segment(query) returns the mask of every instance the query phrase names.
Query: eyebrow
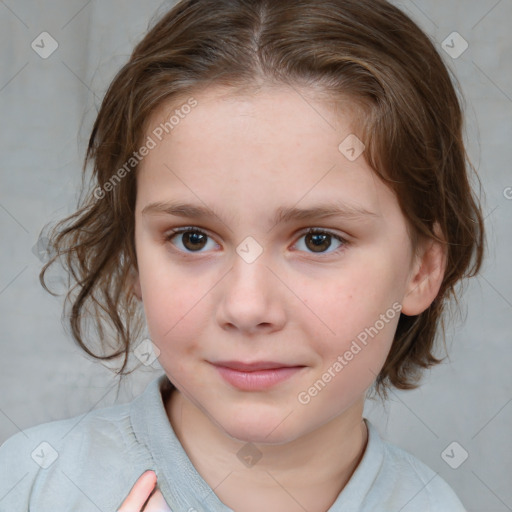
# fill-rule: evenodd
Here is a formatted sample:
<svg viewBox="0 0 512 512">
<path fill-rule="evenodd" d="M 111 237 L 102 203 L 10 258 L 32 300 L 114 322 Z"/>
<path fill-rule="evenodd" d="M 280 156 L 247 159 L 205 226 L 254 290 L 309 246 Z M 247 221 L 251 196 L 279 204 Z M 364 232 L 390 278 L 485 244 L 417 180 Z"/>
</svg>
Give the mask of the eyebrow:
<svg viewBox="0 0 512 512">
<path fill-rule="evenodd" d="M 377 214 L 359 206 L 333 202 L 307 208 L 285 207 L 281 207 L 276 210 L 273 220 L 273 225 L 286 222 L 334 217 L 342 218 L 348 220 L 360 220 L 371 217 L 378 218 Z M 214 216 L 220 219 L 223 217 L 208 207 L 179 202 L 166 202 L 161 201 L 147 204 L 140 213 L 144 215 L 155 214 L 153 215 L 164 214 L 199 220 L 210 218 Z"/>
</svg>

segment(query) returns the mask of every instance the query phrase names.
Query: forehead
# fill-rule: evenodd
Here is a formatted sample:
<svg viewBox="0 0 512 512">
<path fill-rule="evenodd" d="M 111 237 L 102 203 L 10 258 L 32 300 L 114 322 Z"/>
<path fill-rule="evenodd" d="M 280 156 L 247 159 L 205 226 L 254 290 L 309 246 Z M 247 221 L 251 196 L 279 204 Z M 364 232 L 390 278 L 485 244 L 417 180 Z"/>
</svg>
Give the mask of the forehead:
<svg viewBox="0 0 512 512">
<path fill-rule="evenodd" d="M 279 160 L 294 167 L 297 173 L 312 160 L 321 160 L 321 153 L 333 164 L 339 157 L 339 143 L 354 132 L 353 122 L 357 108 L 356 104 L 345 98 L 340 98 L 336 103 L 315 91 L 281 85 L 257 89 L 241 90 L 218 86 L 175 97 L 160 106 L 145 122 L 145 137 L 152 137 L 155 146 L 139 165 L 139 169 L 154 168 L 156 164 L 170 160 L 181 163 L 203 158 L 207 154 L 210 166 L 225 165 L 235 160 L 246 160 L 237 167 L 257 167 L 263 159 Z"/>
<path fill-rule="evenodd" d="M 360 99 L 333 93 L 319 86 L 307 87 L 297 85 L 291 86 L 283 84 L 267 84 L 259 86 L 255 85 L 235 88 L 230 86 L 218 85 L 191 89 L 191 92 L 181 92 L 161 104 L 145 122 L 146 135 L 151 134 L 152 129 L 169 120 L 174 115 L 178 114 L 181 120 L 193 111 L 195 119 L 199 118 L 202 112 L 206 117 L 211 109 L 222 109 L 225 117 L 234 113 L 243 116 L 263 117 L 275 124 L 287 120 L 278 118 L 280 107 L 290 107 L 309 124 L 315 125 L 319 129 L 343 132 L 349 125 L 353 131 L 358 131 L 357 125 L 363 116 L 364 104 Z M 191 109 L 186 106 L 192 101 L 197 105 Z M 215 119 L 210 119 L 210 123 L 215 122 Z"/>
<path fill-rule="evenodd" d="M 358 111 L 357 105 L 346 98 L 335 104 L 324 96 L 321 100 L 315 92 L 283 86 L 264 89 L 254 93 L 237 92 L 224 88 L 217 88 L 181 96 L 165 104 L 152 115 L 146 129 L 146 137 L 152 137 L 157 144 L 138 166 L 139 194 L 148 199 L 166 200 L 166 196 L 185 195 L 197 202 L 198 196 L 221 209 L 219 199 L 235 207 L 244 203 L 281 206 L 300 201 L 317 203 L 328 195 L 332 202 L 347 201 L 369 210 L 380 208 L 386 192 L 364 159 L 364 153 L 353 162 L 339 148 L 349 136 L 354 136 L 353 120 Z M 164 131 L 160 140 L 153 134 L 159 128 Z M 388 189 L 386 199 L 395 199 Z M 183 106 L 195 104 L 193 108 Z"/>
</svg>

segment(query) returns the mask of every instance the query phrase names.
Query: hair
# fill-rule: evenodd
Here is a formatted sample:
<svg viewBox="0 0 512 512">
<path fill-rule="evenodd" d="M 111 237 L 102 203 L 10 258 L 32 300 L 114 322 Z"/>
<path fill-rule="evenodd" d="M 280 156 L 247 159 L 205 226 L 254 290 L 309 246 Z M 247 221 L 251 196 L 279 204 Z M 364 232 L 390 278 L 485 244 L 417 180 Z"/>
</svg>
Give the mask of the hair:
<svg viewBox="0 0 512 512">
<path fill-rule="evenodd" d="M 446 245 L 447 263 L 439 293 L 428 309 L 416 316 L 400 315 L 391 350 L 374 384 L 377 394 L 387 399 L 387 388 L 416 389 L 422 370 L 443 361 L 434 356 L 436 333 L 440 323 L 445 341 L 443 314 L 447 301 L 453 297 L 458 305 L 456 283 L 479 273 L 484 253 L 484 225 L 480 204 L 471 187 L 468 170 L 475 171 L 464 148 L 462 111 L 454 81 L 430 39 L 406 14 L 384 0 L 183 0 L 161 16 L 138 44 L 111 83 L 103 99 L 88 142 L 82 173 L 93 162 L 90 188 L 79 202 L 77 211 L 54 226 L 48 241 L 53 257 L 43 266 L 39 278 L 46 291 L 45 270 L 58 259 L 76 282 L 65 297 L 73 305 L 68 319 L 74 340 L 91 357 L 105 361 L 124 355 L 123 364 L 116 374 L 125 375 L 130 352 L 145 321 L 139 300 L 133 295 L 132 278 L 137 267 L 134 237 L 137 163 L 130 159 L 145 139 L 148 119 L 159 108 L 213 86 L 224 86 L 234 91 L 254 91 L 266 86 L 283 85 L 314 92 L 336 101 L 348 98 L 358 109 L 356 134 L 365 143 L 364 157 L 377 176 L 394 192 L 407 222 L 413 249 L 420 239 L 434 239 Z M 87 345 L 84 324 L 91 317 L 102 343 L 102 354 L 96 354 Z M 116 172 L 130 161 L 131 167 L 114 186 L 107 186 Z M 106 337 L 102 326 L 113 327 L 113 337 Z M 107 344 L 114 350 L 105 354 Z"/>
</svg>

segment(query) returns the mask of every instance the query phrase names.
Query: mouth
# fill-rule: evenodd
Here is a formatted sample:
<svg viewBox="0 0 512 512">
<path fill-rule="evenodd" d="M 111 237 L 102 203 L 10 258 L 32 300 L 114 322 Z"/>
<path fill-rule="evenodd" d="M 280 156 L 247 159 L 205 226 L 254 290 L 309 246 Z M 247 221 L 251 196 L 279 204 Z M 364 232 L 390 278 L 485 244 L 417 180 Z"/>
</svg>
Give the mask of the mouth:
<svg viewBox="0 0 512 512">
<path fill-rule="evenodd" d="M 249 363 L 245 363 L 237 361 L 219 361 L 212 364 L 215 364 L 213 365 L 227 368 L 238 371 L 245 372 L 249 372 L 287 368 L 297 367 L 299 365 L 287 364 L 278 362 L 266 361 L 257 361 Z"/>
<path fill-rule="evenodd" d="M 247 391 L 259 391 L 271 388 L 290 378 L 302 370 L 306 366 L 302 365 L 291 365 L 283 363 L 267 361 L 258 361 L 250 363 L 245 363 L 237 361 L 220 361 L 212 363 L 222 378 L 230 385 L 240 390 Z"/>
</svg>

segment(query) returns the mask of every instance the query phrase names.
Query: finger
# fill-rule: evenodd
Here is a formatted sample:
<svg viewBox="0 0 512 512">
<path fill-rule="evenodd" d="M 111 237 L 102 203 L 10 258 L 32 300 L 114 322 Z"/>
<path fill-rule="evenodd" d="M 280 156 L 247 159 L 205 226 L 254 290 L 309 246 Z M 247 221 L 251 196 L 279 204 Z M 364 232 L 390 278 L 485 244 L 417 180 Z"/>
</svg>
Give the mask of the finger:
<svg viewBox="0 0 512 512">
<path fill-rule="evenodd" d="M 157 480 L 156 473 L 150 470 L 143 473 L 139 478 L 132 488 L 130 492 L 117 512 L 140 512 L 155 486 Z"/>
<path fill-rule="evenodd" d="M 148 502 L 148 503 L 144 509 L 144 512 L 172 512 L 160 491 L 160 490 L 156 489 L 155 493 L 153 495 Z"/>
</svg>

